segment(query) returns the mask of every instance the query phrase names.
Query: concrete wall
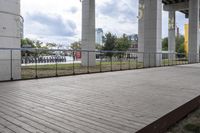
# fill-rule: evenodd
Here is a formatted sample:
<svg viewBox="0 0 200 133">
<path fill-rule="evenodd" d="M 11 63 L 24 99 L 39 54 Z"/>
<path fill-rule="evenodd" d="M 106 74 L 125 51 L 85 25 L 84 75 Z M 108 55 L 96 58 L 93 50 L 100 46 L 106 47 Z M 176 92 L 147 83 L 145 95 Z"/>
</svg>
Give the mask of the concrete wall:
<svg viewBox="0 0 200 133">
<path fill-rule="evenodd" d="M 20 15 L 20 0 L 0 0 L 0 48 L 20 48 L 21 30 L 21 19 L 19 15 Z M 21 77 L 21 52 L 19 51 L 12 51 L 12 60 L 13 58 L 12 65 L 12 77 L 11 74 L 11 51 L 5 50 L 0 50 L 0 81 L 5 80 L 10 80 L 11 78 L 16 79 L 20 79 Z"/>
</svg>

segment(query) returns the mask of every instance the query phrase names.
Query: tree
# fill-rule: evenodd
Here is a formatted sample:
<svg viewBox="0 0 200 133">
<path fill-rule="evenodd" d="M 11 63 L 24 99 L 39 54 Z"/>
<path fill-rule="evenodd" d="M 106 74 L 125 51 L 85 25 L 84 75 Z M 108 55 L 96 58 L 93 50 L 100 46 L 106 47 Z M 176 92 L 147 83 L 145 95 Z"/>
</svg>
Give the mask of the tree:
<svg viewBox="0 0 200 133">
<path fill-rule="evenodd" d="M 128 35 L 127 37 L 124 33 L 123 36 L 119 38 L 117 38 L 116 43 L 115 50 L 120 51 L 127 51 L 131 46 L 131 42 L 128 38 Z"/>
<path fill-rule="evenodd" d="M 47 43 L 46 46 L 42 44 L 44 44 L 44 43 L 38 40 L 36 41 L 32 40 L 28 38 L 23 38 L 25 39 L 21 39 L 21 47 L 24 48 L 32 48 L 45 49 L 41 51 L 42 50 L 37 51 L 37 55 L 48 55 L 53 54 L 52 51 L 49 51 L 49 47 L 48 47 L 50 43 Z M 22 50 L 22 56 L 35 56 L 36 53 L 34 51 L 30 50 Z"/>
<path fill-rule="evenodd" d="M 51 49 L 57 47 L 57 44 L 55 43 L 46 43 L 46 46 Z"/>
<path fill-rule="evenodd" d="M 183 35 L 182 35 L 178 37 L 176 37 L 176 52 L 180 53 L 184 53 L 184 43 L 185 39 Z M 162 50 L 164 51 L 168 51 L 168 37 L 167 37 L 163 39 L 162 42 Z"/>
<path fill-rule="evenodd" d="M 99 44 L 96 44 L 96 50 L 100 50 L 99 51 L 103 49 L 103 46 Z"/>
<path fill-rule="evenodd" d="M 103 50 L 108 51 L 113 51 L 115 49 L 115 45 L 117 37 L 114 35 L 112 35 L 109 31 L 108 34 L 107 32 L 103 38 L 104 43 Z M 113 55 L 113 53 L 109 52 L 105 54 L 107 55 L 105 56 L 109 56 L 111 58 Z"/>
<path fill-rule="evenodd" d="M 117 38 L 114 34 L 113 36 L 109 31 L 108 34 L 107 32 L 103 38 L 103 40 L 105 44 L 103 48 L 103 50 L 111 51 L 115 49 L 115 45 Z"/>
<path fill-rule="evenodd" d="M 36 48 L 34 44 L 34 41 L 28 38 L 23 38 L 25 39 L 21 39 L 21 48 Z M 22 50 L 21 53 L 22 57 L 25 56 L 33 56 L 34 54 L 34 52 L 27 50 Z"/>
<path fill-rule="evenodd" d="M 75 42 L 70 45 L 70 49 L 75 50 L 81 50 L 81 45 L 80 41 L 76 42 Z"/>
<path fill-rule="evenodd" d="M 176 51 L 179 53 L 184 53 L 185 52 L 184 49 L 184 43 L 185 39 L 183 35 L 178 36 L 180 37 L 176 37 Z"/>
<path fill-rule="evenodd" d="M 35 48 L 34 41 L 28 38 L 23 38 L 25 39 L 21 39 L 21 48 Z"/>
<path fill-rule="evenodd" d="M 42 48 L 42 45 L 44 43 L 38 40 L 34 42 L 35 47 L 38 48 Z"/>
<path fill-rule="evenodd" d="M 168 51 L 168 37 L 165 37 L 162 41 L 162 50 L 164 51 Z"/>
</svg>

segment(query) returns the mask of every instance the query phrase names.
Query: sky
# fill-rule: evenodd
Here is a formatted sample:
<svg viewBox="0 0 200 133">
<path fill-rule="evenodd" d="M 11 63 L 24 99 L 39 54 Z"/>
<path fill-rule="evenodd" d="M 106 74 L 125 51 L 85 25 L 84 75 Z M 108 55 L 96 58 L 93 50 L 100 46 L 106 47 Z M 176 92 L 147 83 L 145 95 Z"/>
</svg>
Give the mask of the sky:
<svg viewBox="0 0 200 133">
<path fill-rule="evenodd" d="M 73 42 L 81 40 L 81 16 L 82 12 L 80 0 L 21 0 L 21 13 L 25 20 L 24 27 L 24 37 L 28 37 L 28 38 L 40 40 L 44 42 L 51 42 L 68 45 Z M 123 33 L 128 34 L 133 34 L 138 33 L 138 25 L 137 21 L 138 11 L 138 0 L 96 0 L 96 28 L 103 28 L 104 32 L 111 32 L 120 37 Z M 180 29 L 180 33 L 184 34 L 183 33 L 184 24 L 188 21 L 182 13 L 177 13 L 177 25 Z M 165 37 L 168 35 L 168 13 L 163 11 L 163 29 L 162 36 Z"/>
</svg>

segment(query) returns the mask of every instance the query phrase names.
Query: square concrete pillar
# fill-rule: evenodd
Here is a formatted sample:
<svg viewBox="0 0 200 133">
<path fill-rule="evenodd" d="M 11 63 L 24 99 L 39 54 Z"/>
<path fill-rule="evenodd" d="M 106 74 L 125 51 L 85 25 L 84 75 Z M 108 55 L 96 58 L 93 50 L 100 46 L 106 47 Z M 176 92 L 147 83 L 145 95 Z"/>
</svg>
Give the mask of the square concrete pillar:
<svg viewBox="0 0 200 133">
<path fill-rule="evenodd" d="M 139 0 L 139 4 L 138 15 L 138 36 L 139 34 L 138 39 L 138 52 L 142 52 L 138 54 L 138 58 L 139 62 L 143 62 L 144 56 L 143 57 L 144 47 L 144 7 L 145 9 L 144 5 L 145 7 L 144 2 L 144 0 Z"/>
<path fill-rule="evenodd" d="M 175 55 L 176 49 L 176 12 L 174 11 L 169 11 L 169 20 L 168 25 L 169 23 L 168 28 L 168 52 L 169 52 L 168 56 L 169 60 L 175 60 L 176 58 L 176 53 Z"/>
<path fill-rule="evenodd" d="M 189 63 L 194 63 L 199 62 L 199 0 L 190 0 L 189 3 L 189 54 L 188 59 L 189 57 Z"/>
<path fill-rule="evenodd" d="M 20 0 L 0 0 L 0 44 L 0 48 L 20 48 L 21 46 L 21 41 L 22 26 L 23 22 L 21 17 L 20 16 Z M 11 53 L 11 50 L 4 50 L 0 49 L 0 81 L 8 80 L 15 79 L 13 80 L 21 79 L 21 51 L 19 50 L 13 50 Z"/>
<path fill-rule="evenodd" d="M 144 4 L 144 5 L 141 6 L 144 7 L 143 13 L 143 18 L 141 19 L 139 19 L 139 52 L 144 52 L 143 57 L 144 67 L 148 67 L 159 66 L 161 65 L 162 57 L 162 47 L 161 43 L 162 39 L 162 0 L 144 0 Z M 141 5 L 143 2 L 142 0 L 140 0 Z"/>
<path fill-rule="evenodd" d="M 83 0 L 82 3 L 82 41 L 81 46 L 82 50 L 86 50 L 87 51 L 95 51 L 95 0 Z M 85 66 L 95 66 L 96 64 L 96 53 L 94 52 L 85 52 L 83 51 L 82 54 L 82 65 Z"/>
</svg>

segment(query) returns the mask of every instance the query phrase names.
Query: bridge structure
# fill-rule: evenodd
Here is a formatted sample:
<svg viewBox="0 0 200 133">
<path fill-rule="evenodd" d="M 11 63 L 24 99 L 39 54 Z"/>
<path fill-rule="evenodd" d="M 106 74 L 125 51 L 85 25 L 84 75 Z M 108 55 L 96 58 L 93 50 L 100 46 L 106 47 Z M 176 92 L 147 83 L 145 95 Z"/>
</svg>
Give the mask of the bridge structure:
<svg viewBox="0 0 200 133">
<path fill-rule="evenodd" d="M 175 12 L 178 11 L 184 13 L 186 18 L 189 18 L 189 62 L 192 63 L 199 61 L 199 4 L 199 0 L 139 0 L 138 30 L 139 32 L 139 51 L 145 54 L 139 56 L 139 60 L 144 61 L 144 67 L 158 66 L 161 64 L 162 54 L 154 55 L 162 52 L 162 47 L 161 43 L 162 37 L 162 6 L 164 5 L 164 10 L 169 12 L 169 52 L 174 54 L 175 50 L 175 31 L 176 17 Z M 16 3 L 12 0 L 0 0 L 0 19 L 4 21 L 0 21 L 0 48 L 20 48 L 20 41 L 21 37 L 20 35 L 21 31 L 20 14 L 20 0 L 16 0 Z M 95 0 L 82 0 L 82 50 L 95 51 Z M 3 75 L 3 80 L 8 80 L 11 72 L 12 71 L 13 77 L 16 79 L 20 79 L 20 73 L 21 75 L 20 66 L 20 60 L 21 56 L 19 51 L 5 52 L 1 52 L 0 58 L 3 60 L 10 58 L 10 54 L 15 61 L 12 65 L 14 71 L 8 69 L 11 65 L 9 61 L 1 61 L 0 65 L 4 67 L 0 70 L 0 74 Z M 96 57 L 95 52 L 82 52 L 82 66 L 96 66 Z M 170 55 L 169 53 L 169 58 L 173 59 L 176 55 Z M 147 54 L 144 53 L 154 53 L 154 54 Z M 148 61 L 151 60 L 151 62 Z"/>
<path fill-rule="evenodd" d="M 185 17 L 189 19 L 189 63 L 193 63 L 199 60 L 199 55 L 198 57 L 199 51 L 199 0 L 139 0 L 139 11 L 138 20 L 139 24 L 138 28 L 139 34 L 139 52 L 150 53 L 162 53 L 162 47 L 161 43 L 162 37 L 162 5 L 164 5 L 163 9 L 169 12 L 169 41 L 168 39 L 169 45 L 169 52 L 172 53 L 176 52 L 175 49 L 175 43 L 176 15 L 176 11 L 179 11 L 185 14 Z M 83 10 L 82 14 L 83 16 L 82 25 L 82 49 L 96 50 L 94 45 L 95 43 L 95 0 L 82 0 Z M 155 64 L 160 65 L 161 61 L 161 55 L 154 56 L 149 56 L 149 53 L 144 55 L 139 58 L 144 61 L 144 65 L 148 67 L 149 66 L 154 66 Z M 95 64 L 94 55 L 90 55 L 91 57 L 89 62 L 91 66 Z M 86 56 L 83 52 L 83 65 L 88 61 L 84 59 Z M 169 55 L 169 58 L 173 59 L 176 56 L 172 55 Z M 151 59 L 151 63 L 149 63 L 149 58 Z"/>
</svg>

